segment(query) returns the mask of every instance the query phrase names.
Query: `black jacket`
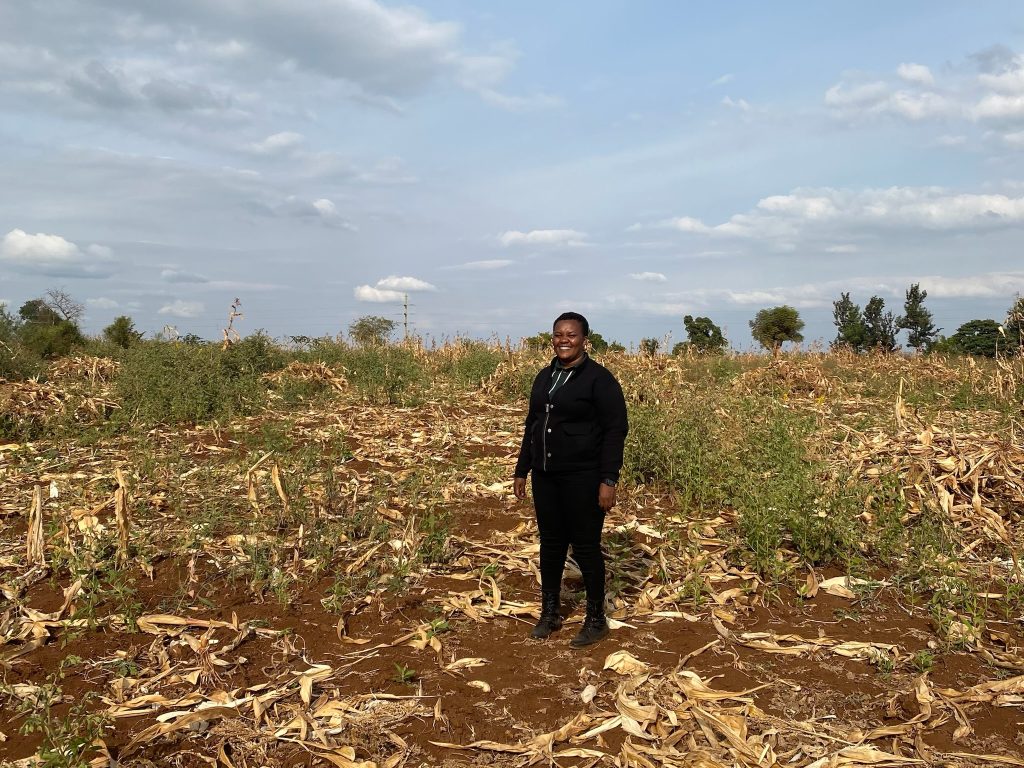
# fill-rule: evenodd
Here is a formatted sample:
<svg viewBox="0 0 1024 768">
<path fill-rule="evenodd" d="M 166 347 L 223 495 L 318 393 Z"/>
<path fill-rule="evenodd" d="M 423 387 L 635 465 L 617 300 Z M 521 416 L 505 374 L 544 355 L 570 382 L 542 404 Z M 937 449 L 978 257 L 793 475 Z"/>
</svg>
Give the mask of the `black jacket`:
<svg viewBox="0 0 1024 768">
<path fill-rule="evenodd" d="M 626 405 L 620 384 L 608 370 L 586 356 L 573 370 L 573 374 L 565 384 L 556 390 L 549 402 L 548 393 L 556 361 L 539 372 L 533 384 L 521 447 L 514 477 L 526 477 L 530 470 L 552 472 L 599 470 L 602 478 L 617 480 L 623 463 L 624 444 L 628 428 Z"/>
</svg>

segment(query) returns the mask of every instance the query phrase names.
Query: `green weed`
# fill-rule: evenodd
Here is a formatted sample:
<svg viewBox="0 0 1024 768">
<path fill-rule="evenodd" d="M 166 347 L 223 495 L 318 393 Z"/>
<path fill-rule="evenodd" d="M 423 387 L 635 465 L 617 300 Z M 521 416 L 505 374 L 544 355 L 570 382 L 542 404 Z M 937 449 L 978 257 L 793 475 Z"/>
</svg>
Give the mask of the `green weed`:
<svg viewBox="0 0 1024 768">
<path fill-rule="evenodd" d="M 395 682 L 403 684 L 410 684 L 417 679 L 417 670 L 395 661 L 394 666 L 394 674 L 392 678 Z"/>
<path fill-rule="evenodd" d="M 934 654 L 928 650 L 922 649 L 914 654 L 910 662 L 913 669 L 920 673 L 928 672 L 934 665 Z"/>
</svg>

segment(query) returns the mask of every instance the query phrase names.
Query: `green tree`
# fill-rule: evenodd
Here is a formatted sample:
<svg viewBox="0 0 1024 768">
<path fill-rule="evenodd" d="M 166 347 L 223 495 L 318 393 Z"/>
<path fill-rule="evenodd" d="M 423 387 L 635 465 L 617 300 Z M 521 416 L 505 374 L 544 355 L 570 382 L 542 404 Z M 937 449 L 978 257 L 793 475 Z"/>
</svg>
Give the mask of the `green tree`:
<svg viewBox="0 0 1024 768">
<path fill-rule="evenodd" d="M 592 351 L 599 354 L 608 350 L 609 342 L 605 340 L 601 334 L 595 331 L 591 330 L 588 337 Z"/>
<path fill-rule="evenodd" d="M 83 343 L 84 339 L 76 322 L 66 318 L 61 312 L 55 309 L 43 298 L 36 298 L 25 302 L 21 307 L 18 314 L 23 321 L 19 329 L 20 340 L 24 347 L 42 359 L 53 359 L 67 355 L 75 346 Z M 61 291 L 60 298 L 68 302 L 71 315 L 77 317 L 73 300 Z"/>
<path fill-rule="evenodd" d="M 884 310 L 884 300 L 876 296 L 872 296 L 865 308 L 863 315 L 863 324 L 866 334 L 866 348 L 886 352 L 892 352 L 897 348 L 896 339 L 896 319 L 892 312 Z"/>
<path fill-rule="evenodd" d="M 26 323 L 35 323 L 45 325 L 56 325 L 62 321 L 62 317 L 48 305 L 44 299 L 39 298 L 26 301 L 20 308 L 18 313 L 20 318 Z"/>
<path fill-rule="evenodd" d="M 763 309 L 758 312 L 754 319 L 749 322 L 752 337 L 766 349 L 771 350 L 774 357 L 778 355 L 784 342 L 788 341 L 796 343 L 803 341 L 802 331 L 805 324 L 796 309 L 787 305 L 783 305 L 775 307 Z"/>
<path fill-rule="evenodd" d="M 68 355 L 74 347 L 84 343 L 84 338 L 77 325 L 70 321 L 62 320 L 53 325 L 40 323 L 25 323 L 21 330 L 21 340 L 24 346 L 43 359 L 53 359 Z"/>
<path fill-rule="evenodd" d="M 641 354 L 650 357 L 654 357 L 657 353 L 660 343 L 658 339 L 654 338 L 645 338 L 640 341 L 639 350 Z"/>
<path fill-rule="evenodd" d="M 950 347 L 954 350 L 963 354 L 995 358 L 998 350 L 1006 348 L 1006 340 L 1001 331 L 999 323 L 990 319 L 975 319 L 962 324 L 952 336 L 947 340 Z"/>
<path fill-rule="evenodd" d="M 380 316 L 365 316 L 356 320 L 349 325 L 348 331 L 351 338 L 360 346 L 381 346 L 387 344 L 396 326 L 396 321 Z"/>
<path fill-rule="evenodd" d="M 701 353 L 721 354 L 729 344 L 720 329 L 709 317 L 694 317 L 690 315 L 686 315 L 683 320 L 688 339 L 687 343 L 689 348 Z"/>
<path fill-rule="evenodd" d="M 931 312 L 925 308 L 924 301 L 927 297 L 927 291 L 921 289 L 919 283 L 914 283 L 906 291 L 904 307 L 904 315 L 896 320 L 896 328 L 908 331 L 908 345 L 918 351 L 927 350 L 941 329 L 935 327 Z"/>
<path fill-rule="evenodd" d="M 118 346 L 124 348 L 128 348 L 141 340 L 143 334 L 135 330 L 134 324 L 132 320 L 129 316 L 117 316 L 110 325 L 103 329 L 103 336 L 105 340 Z"/>
<path fill-rule="evenodd" d="M 551 331 L 539 331 L 536 335 L 524 338 L 523 343 L 527 348 L 538 351 L 546 351 L 551 349 L 552 341 L 552 335 Z"/>
<path fill-rule="evenodd" d="M 837 335 L 831 344 L 833 349 L 842 348 L 848 348 L 856 352 L 862 352 L 867 344 L 868 333 L 860 307 L 851 300 L 849 292 L 844 292 L 839 299 L 833 302 L 833 310 L 834 324 L 837 328 Z"/>
</svg>

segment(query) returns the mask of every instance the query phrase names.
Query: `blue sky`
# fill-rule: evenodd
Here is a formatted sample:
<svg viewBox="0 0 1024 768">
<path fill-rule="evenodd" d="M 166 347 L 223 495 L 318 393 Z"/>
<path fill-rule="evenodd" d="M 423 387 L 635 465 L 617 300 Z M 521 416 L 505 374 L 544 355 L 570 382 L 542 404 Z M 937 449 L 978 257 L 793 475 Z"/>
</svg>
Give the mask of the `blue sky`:
<svg viewBox="0 0 1024 768">
<path fill-rule="evenodd" d="M 61 0 L 0 5 L 0 299 L 15 308 L 49 288 L 61 287 L 85 303 L 92 333 L 124 313 L 150 334 L 167 326 L 217 339 L 233 297 L 242 299 L 242 333 L 262 328 L 276 336 L 335 334 L 364 314 L 401 318 L 401 296 L 409 295 L 413 331 L 439 338 L 460 334 L 517 339 L 546 326 L 563 309 L 583 311 L 604 335 L 628 343 L 668 333 L 681 339 L 683 314 L 710 315 L 739 349 L 751 345 L 746 322 L 762 308 L 788 302 L 801 310 L 808 339 L 832 338 L 831 302 L 847 290 L 860 305 L 876 294 L 897 312 L 911 281 L 929 290 L 928 306 L 947 333 L 976 316 L 1000 319 L 1024 285 L 1024 28 L 1016 3 L 498 3 L 436 2 L 406 5 L 360 0 L 179 0 Z"/>
</svg>

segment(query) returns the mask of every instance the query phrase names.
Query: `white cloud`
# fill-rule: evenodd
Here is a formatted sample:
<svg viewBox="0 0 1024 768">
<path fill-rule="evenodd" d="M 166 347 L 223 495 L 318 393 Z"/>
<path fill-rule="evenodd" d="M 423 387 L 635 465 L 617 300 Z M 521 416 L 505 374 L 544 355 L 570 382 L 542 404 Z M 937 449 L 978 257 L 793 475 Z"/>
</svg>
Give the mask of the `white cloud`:
<svg viewBox="0 0 1024 768">
<path fill-rule="evenodd" d="M 513 260 L 503 259 L 492 259 L 490 260 L 480 260 L 472 261 L 451 267 L 451 269 L 476 270 L 492 270 L 505 268 L 515 263 Z"/>
<path fill-rule="evenodd" d="M 885 82 L 876 81 L 855 85 L 851 85 L 844 83 L 839 83 L 832 86 L 825 93 L 825 105 L 835 108 L 862 107 L 877 103 L 887 98 L 890 92 L 889 86 Z"/>
<path fill-rule="evenodd" d="M 395 290 L 386 290 L 372 287 L 368 285 L 359 285 L 354 290 L 354 296 L 358 301 L 382 303 L 385 302 L 402 302 L 404 299 L 404 292 Z"/>
<path fill-rule="evenodd" d="M 512 70 L 519 55 L 518 50 L 506 43 L 495 47 L 489 55 L 467 55 L 459 57 L 456 62 L 456 80 L 467 90 L 477 93 L 485 102 L 502 109 L 519 112 L 561 106 L 562 99 L 543 92 L 526 96 L 506 94 L 497 88 Z"/>
<path fill-rule="evenodd" d="M 169 283 L 208 283 L 209 279 L 203 275 L 175 269 L 168 268 L 161 271 L 160 275 L 162 280 Z"/>
<path fill-rule="evenodd" d="M 751 106 L 746 100 L 741 98 L 736 100 L 733 99 L 729 96 L 725 96 L 720 103 L 724 106 L 744 112 L 748 112 L 751 110 Z"/>
<path fill-rule="evenodd" d="M 115 300 L 104 297 L 86 299 L 86 304 L 88 307 L 100 310 L 107 310 L 119 308 L 119 303 Z"/>
<path fill-rule="evenodd" d="M 628 295 L 612 295 L 604 298 L 600 305 L 604 308 L 632 312 L 643 315 L 680 317 L 693 309 L 690 304 L 669 299 L 661 300 L 654 298 L 645 298 L 641 299 Z"/>
<path fill-rule="evenodd" d="M 401 277 L 392 275 L 379 280 L 375 286 L 379 289 L 386 289 L 394 291 L 412 292 L 419 291 L 435 291 L 438 289 L 433 284 L 414 277 L 407 276 Z"/>
<path fill-rule="evenodd" d="M 858 246 L 851 244 L 837 244 L 825 248 L 825 252 L 836 254 L 851 254 L 859 252 Z"/>
<path fill-rule="evenodd" d="M 1020 131 L 1009 132 L 998 135 L 997 138 L 1009 147 L 1017 149 L 1024 148 L 1024 130 Z"/>
<path fill-rule="evenodd" d="M 851 121 L 860 121 L 870 117 L 887 116 L 900 118 L 912 121 L 922 121 L 927 119 L 953 117 L 965 114 L 965 105 L 945 94 L 932 91 L 898 89 L 885 82 L 877 81 L 861 84 L 839 83 L 829 88 L 825 95 L 825 105 L 830 107 L 834 116 Z"/>
<path fill-rule="evenodd" d="M 833 217 L 838 213 L 835 203 L 828 196 L 817 196 L 795 195 L 791 194 L 770 196 L 759 201 L 758 208 L 765 211 L 808 219 L 825 219 Z"/>
<path fill-rule="evenodd" d="M 105 246 L 91 245 L 82 250 L 78 245 L 58 235 L 40 233 L 30 234 L 20 229 L 13 229 L 5 235 L 0 243 L 0 264 L 5 264 L 15 270 L 53 276 L 72 277 L 108 277 L 113 271 L 113 251 Z"/>
<path fill-rule="evenodd" d="M 979 125 L 990 127 L 983 137 L 998 144 L 1015 148 L 1012 133 L 1024 129 L 1024 56 L 1005 50 L 990 50 L 970 57 L 983 71 L 979 74 L 962 64 L 943 69 L 941 82 L 925 64 L 903 63 L 897 68 L 895 75 L 870 78 L 855 74 L 847 75 L 825 91 L 824 102 L 834 117 L 853 125 L 880 117 L 917 123 L 933 122 L 944 127 L 954 124 L 957 133 L 940 137 L 933 144 L 948 147 L 971 147 L 973 142 L 960 131 Z"/>
<path fill-rule="evenodd" d="M 165 305 L 158 310 L 158 314 L 185 319 L 199 317 L 204 311 L 204 306 L 201 302 L 195 301 L 188 301 L 179 299 Z"/>
<path fill-rule="evenodd" d="M 978 80 L 981 85 L 995 92 L 1007 94 L 1018 94 L 1024 92 L 1024 56 L 1017 55 L 1007 62 L 1002 72 L 996 73 L 987 72 L 979 75 Z"/>
<path fill-rule="evenodd" d="M 318 223 L 328 227 L 356 231 L 355 225 L 343 218 L 332 200 L 325 198 L 311 200 L 292 195 L 266 210 L 277 216 L 295 218 L 306 221 Z"/>
<path fill-rule="evenodd" d="M 1024 117 L 1024 95 L 1016 94 L 1009 95 L 999 94 L 988 94 L 979 100 L 973 108 L 971 113 L 975 119 L 980 120 L 992 119 L 1001 120 Z"/>
<path fill-rule="evenodd" d="M 583 245 L 587 237 L 585 233 L 570 229 L 548 229 L 546 230 L 535 230 L 527 232 L 515 231 L 507 231 L 499 236 L 500 243 L 506 247 L 514 245 L 553 245 L 574 246 Z"/>
<path fill-rule="evenodd" d="M 1024 272 L 1009 272 L 1007 273 L 991 273 L 961 277 L 929 276 L 923 277 L 918 281 L 923 289 L 927 291 L 930 298 L 1003 298 L 1016 293 L 1024 293 Z"/>
<path fill-rule="evenodd" d="M 252 92 L 253 83 L 275 84 L 320 79 L 342 85 L 335 93 L 392 111 L 401 111 L 398 101 L 420 94 L 436 82 L 450 81 L 503 109 L 522 109 L 559 103 L 548 94 L 516 96 L 502 92 L 501 86 L 515 66 L 519 53 L 507 43 L 495 44 L 485 55 L 465 51 L 461 23 L 433 19 L 417 7 L 388 5 L 376 0 L 294 0 L 286 4 L 272 0 L 212 3 L 189 0 L 173 3 L 137 3 L 130 0 L 111 0 L 98 4 L 82 0 L 69 0 L 53 8 L 45 28 L 61 30 L 58 36 L 36 32 L 32 9 L 13 9 L 5 20 L 10 29 L 29 33 L 18 53 L 38 66 L 19 66 L 17 78 L 8 78 L 8 86 L 52 97 L 71 97 L 81 104 L 108 110 L 149 107 L 159 110 L 232 114 L 242 102 L 261 108 L 260 92 Z M 146 53 L 136 54 L 131 44 L 142 46 Z M 82 51 L 97 52 L 83 61 Z"/>
<path fill-rule="evenodd" d="M 134 58 L 106 59 L 94 57 L 83 61 L 70 60 L 56 64 L 58 70 L 50 75 L 59 81 L 39 85 L 73 99 L 83 105 L 99 110 L 112 110 L 122 112 L 130 110 L 169 114 L 184 113 L 201 116 L 241 116 L 245 112 L 239 110 L 229 88 L 204 82 L 195 82 L 167 62 L 159 63 L 143 57 Z"/>
<path fill-rule="evenodd" d="M 806 235 L 839 237 L 884 229 L 900 229 L 910 231 L 981 231 L 1009 227 L 1024 227 L 1024 198 L 997 194 L 956 193 L 937 187 L 892 187 L 887 189 L 846 190 L 842 189 L 798 189 L 787 195 L 768 196 L 759 201 L 753 211 L 735 214 L 721 224 L 709 225 L 697 219 L 685 216 L 660 222 L 657 226 L 689 233 L 722 237 L 773 239 L 791 244 Z"/>
<path fill-rule="evenodd" d="M 281 155 L 290 154 L 304 143 L 305 137 L 299 133 L 286 131 L 273 134 L 260 141 L 248 145 L 247 149 L 254 153 L 264 155 Z"/>
<path fill-rule="evenodd" d="M 683 232 L 700 233 L 708 232 L 709 228 L 702 222 L 696 218 L 685 216 L 670 219 L 666 224 L 670 227 Z"/>
<path fill-rule="evenodd" d="M 542 93 L 529 96 L 522 96 L 506 94 L 488 88 L 477 91 L 482 99 L 493 106 L 513 112 L 521 112 L 558 107 L 563 104 L 562 98 Z"/>
<path fill-rule="evenodd" d="M 639 273 L 631 273 L 630 276 L 633 280 L 648 282 L 666 282 L 667 278 L 664 274 L 656 272 L 641 272 Z"/>
<path fill-rule="evenodd" d="M 897 75 L 902 79 L 907 82 L 925 86 L 931 86 L 935 84 L 934 78 L 929 68 L 924 65 L 913 63 L 901 63 L 897 69 Z"/>
<path fill-rule="evenodd" d="M 717 78 L 713 80 L 709 83 L 709 87 L 715 87 L 719 86 L 724 85 L 734 80 L 734 75 L 731 73 L 726 73 Z"/>
</svg>

